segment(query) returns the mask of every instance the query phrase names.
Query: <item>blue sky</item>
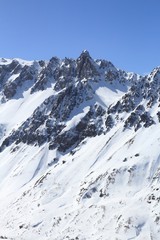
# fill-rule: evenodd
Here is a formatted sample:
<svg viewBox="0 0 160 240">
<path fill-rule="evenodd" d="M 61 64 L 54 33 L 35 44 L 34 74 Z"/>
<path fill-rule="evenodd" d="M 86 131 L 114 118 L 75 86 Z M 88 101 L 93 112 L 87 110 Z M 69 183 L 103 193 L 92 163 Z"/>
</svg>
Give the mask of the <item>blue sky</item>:
<svg viewBox="0 0 160 240">
<path fill-rule="evenodd" d="M 78 58 L 82 50 L 87 49 L 93 58 L 101 58 L 109 60 L 116 66 L 127 71 L 134 71 L 143 74 L 149 72 L 155 67 L 160 65 L 160 0 L 25 0 L 4 0 L 0 2 L 0 57 L 12 58 L 17 57 L 29 60 L 36 59 L 49 59 L 53 56 L 57 56 L 61 58 L 68 57 Z"/>
</svg>

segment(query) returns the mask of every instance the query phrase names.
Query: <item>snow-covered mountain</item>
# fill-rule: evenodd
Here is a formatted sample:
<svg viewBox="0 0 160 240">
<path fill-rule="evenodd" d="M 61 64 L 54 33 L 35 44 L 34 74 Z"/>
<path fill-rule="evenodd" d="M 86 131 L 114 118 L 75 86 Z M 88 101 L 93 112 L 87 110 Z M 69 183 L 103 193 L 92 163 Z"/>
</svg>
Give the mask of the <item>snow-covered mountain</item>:
<svg viewBox="0 0 160 240">
<path fill-rule="evenodd" d="M 155 68 L 148 76 L 140 76 L 134 73 L 128 73 L 116 68 L 111 62 L 104 60 L 93 60 L 87 51 L 83 51 L 77 60 L 66 58 L 62 60 L 54 57 L 49 61 L 26 61 L 19 59 L 0 59 L 0 211 L 0 239 L 17 239 L 30 240 L 35 239 L 50 240 L 160 240 L 160 129 L 160 67 Z"/>
</svg>

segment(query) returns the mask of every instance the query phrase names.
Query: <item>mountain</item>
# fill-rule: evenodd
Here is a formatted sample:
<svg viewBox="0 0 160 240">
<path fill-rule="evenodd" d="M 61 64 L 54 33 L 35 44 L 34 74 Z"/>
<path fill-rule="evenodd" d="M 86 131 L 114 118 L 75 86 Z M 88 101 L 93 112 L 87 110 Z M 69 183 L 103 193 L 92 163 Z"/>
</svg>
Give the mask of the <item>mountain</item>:
<svg viewBox="0 0 160 240">
<path fill-rule="evenodd" d="M 85 49 L 77 59 L 61 59 L 54 57 L 47 61 L 27 61 L 20 59 L 0 59 L 0 211 L 0 239 L 16 239 L 30 240 L 34 239 L 47 240 L 134 240 L 159 240 L 160 232 L 160 141 L 160 67 L 155 68 L 149 75 L 143 76 L 133 73 L 129 73 L 116 68 L 111 62 L 99 59 L 94 61 Z"/>
</svg>

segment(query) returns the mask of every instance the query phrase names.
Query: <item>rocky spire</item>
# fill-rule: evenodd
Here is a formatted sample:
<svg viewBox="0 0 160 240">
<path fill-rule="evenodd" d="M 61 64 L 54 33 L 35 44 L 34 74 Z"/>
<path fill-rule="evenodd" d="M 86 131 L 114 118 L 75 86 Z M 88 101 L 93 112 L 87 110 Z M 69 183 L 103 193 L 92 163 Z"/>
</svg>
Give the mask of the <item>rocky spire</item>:
<svg viewBox="0 0 160 240">
<path fill-rule="evenodd" d="M 93 76 L 95 76 L 99 75 L 96 69 L 94 60 L 91 57 L 88 51 L 87 50 L 83 50 L 81 54 L 77 60 L 77 72 L 78 78 L 82 79 L 84 78 L 88 79 L 86 78 L 93 78 Z"/>
</svg>

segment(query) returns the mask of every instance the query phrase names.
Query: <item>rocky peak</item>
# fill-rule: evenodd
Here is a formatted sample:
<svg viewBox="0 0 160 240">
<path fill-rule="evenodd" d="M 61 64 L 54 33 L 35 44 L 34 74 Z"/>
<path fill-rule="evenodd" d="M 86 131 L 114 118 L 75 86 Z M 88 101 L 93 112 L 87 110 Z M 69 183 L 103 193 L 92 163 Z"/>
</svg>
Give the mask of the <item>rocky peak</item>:
<svg viewBox="0 0 160 240">
<path fill-rule="evenodd" d="M 83 50 L 78 59 L 86 58 L 90 58 L 91 59 L 90 53 L 86 50 Z"/>
<path fill-rule="evenodd" d="M 92 78 L 92 79 L 95 78 L 97 76 L 99 76 L 99 72 L 98 72 L 96 63 L 94 61 L 90 56 L 89 52 L 85 50 L 81 53 L 81 54 L 79 58 L 77 60 L 77 77 L 80 79 L 87 78 L 85 79 Z"/>
</svg>

